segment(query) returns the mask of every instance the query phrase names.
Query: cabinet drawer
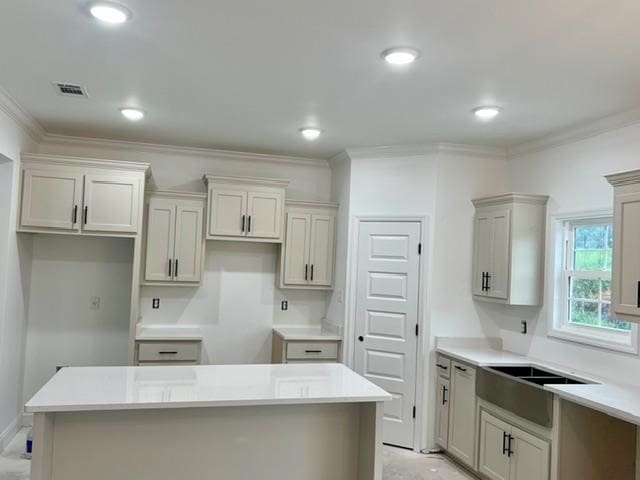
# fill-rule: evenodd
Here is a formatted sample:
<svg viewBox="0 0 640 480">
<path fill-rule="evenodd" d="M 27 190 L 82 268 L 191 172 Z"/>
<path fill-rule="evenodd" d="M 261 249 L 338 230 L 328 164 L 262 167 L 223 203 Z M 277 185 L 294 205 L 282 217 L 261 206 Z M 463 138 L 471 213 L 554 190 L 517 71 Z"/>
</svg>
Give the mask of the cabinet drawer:
<svg viewBox="0 0 640 480">
<path fill-rule="evenodd" d="M 163 361 L 172 362 L 181 361 L 179 362 L 191 361 L 195 362 L 199 361 L 200 353 L 200 342 L 190 342 L 185 341 L 181 342 L 141 342 L 138 346 L 138 360 L 145 362 L 161 362 Z"/>
<path fill-rule="evenodd" d="M 338 358 L 338 346 L 337 342 L 289 342 L 287 345 L 287 352 L 286 356 L 288 360 L 303 359 L 329 359 L 333 360 Z"/>
<path fill-rule="evenodd" d="M 436 355 L 436 367 L 438 375 L 439 375 L 445 378 L 450 378 L 451 364 L 451 360 L 448 358 L 441 355 Z"/>
</svg>

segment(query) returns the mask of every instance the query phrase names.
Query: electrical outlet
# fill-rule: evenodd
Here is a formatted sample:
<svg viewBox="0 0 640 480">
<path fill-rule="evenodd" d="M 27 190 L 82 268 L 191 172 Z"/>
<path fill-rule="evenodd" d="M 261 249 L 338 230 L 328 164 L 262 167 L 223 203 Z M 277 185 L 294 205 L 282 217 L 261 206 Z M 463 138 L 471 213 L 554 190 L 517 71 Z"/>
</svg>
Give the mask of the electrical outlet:
<svg viewBox="0 0 640 480">
<path fill-rule="evenodd" d="M 153 298 L 152 301 L 152 308 L 155 309 L 159 309 L 160 307 L 160 299 L 158 298 Z"/>
<path fill-rule="evenodd" d="M 288 309 L 288 301 L 286 300 L 282 300 L 281 303 L 281 310 L 283 311 L 287 311 Z"/>
<path fill-rule="evenodd" d="M 527 322 L 525 321 L 521 321 L 521 333 L 523 334 L 527 334 Z"/>
<path fill-rule="evenodd" d="M 99 296 L 92 296 L 91 299 L 90 308 L 93 310 L 99 310 L 100 308 L 100 306 L 101 300 Z"/>
</svg>

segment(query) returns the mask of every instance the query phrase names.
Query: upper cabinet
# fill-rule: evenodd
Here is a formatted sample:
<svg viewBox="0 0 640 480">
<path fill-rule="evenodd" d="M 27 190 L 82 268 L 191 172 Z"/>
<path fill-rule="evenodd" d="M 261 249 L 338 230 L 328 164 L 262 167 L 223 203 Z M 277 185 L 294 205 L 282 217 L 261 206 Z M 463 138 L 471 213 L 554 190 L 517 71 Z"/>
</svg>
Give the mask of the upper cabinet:
<svg viewBox="0 0 640 480">
<path fill-rule="evenodd" d="M 484 300 L 513 305 L 522 305 L 537 306 L 542 304 L 543 296 L 544 250 L 547 196 L 520 194 L 506 194 L 502 195 L 472 200 L 476 208 L 474 238 L 472 291 L 475 299 Z"/>
<path fill-rule="evenodd" d="M 255 178 L 225 177 L 205 175 L 204 179 L 208 187 L 208 210 L 206 234 L 207 239 L 254 241 L 263 242 L 281 243 L 283 235 L 285 191 L 288 181 L 284 180 Z"/>
<path fill-rule="evenodd" d="M 335 259 L 335 229 L 337 209 L 337 204 L 313 202 L 288 201 L 286 208 L 286 225 L 285 240 L 281 253 L 280 276 L 280 288 L 323 289 L 331 289 L 333 285 L 333 274 Z"/>
<path fill-rule="evenodd" d="M 149 168 L 148 164 L 70 158 L 44 155 L 24 155 L 22 162 L 21 206 L 18 221 L 18 231 L 102 235 L 114 235 L 135 236 L 140 229 L 145 181 Z"/>
<path fill-rule="evenodd" d="M 629 172 L 611 175 L 605 177 L 614 188 L 614 233 L 612 277 L 612 309 L 616 318 L 640 323 L 640 175 L 640 169 Z"/>
<path fill-rule="evenodd" d="M 204 257 L 204 218 L 206 195 L 195 193 L 171 192 L 152 192 L 147 196 L 146 215 L 146 249 L 144 255 L 144 266 L 143 285 L 196 285 L 201 281 Z"/>
</svg>

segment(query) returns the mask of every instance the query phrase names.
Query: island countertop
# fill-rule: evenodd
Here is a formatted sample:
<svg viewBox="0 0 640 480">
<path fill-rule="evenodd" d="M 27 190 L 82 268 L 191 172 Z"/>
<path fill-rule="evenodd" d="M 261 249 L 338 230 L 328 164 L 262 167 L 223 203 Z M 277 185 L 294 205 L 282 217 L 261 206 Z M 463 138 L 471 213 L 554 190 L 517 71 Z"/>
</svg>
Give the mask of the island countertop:
<svg viewBox="0 0 640 480">
<path fill-rule="evenodd" d="M 391 396 L 380 388 L 341 364 L 281 364 L 275 365 L 158 366 L 136 367 L 68 367 L 61 370 L 30 399 L 24 407 L 28 413 L 178 408 L 229 406 L 378 402 L 390 400 Z"/>
</svg>

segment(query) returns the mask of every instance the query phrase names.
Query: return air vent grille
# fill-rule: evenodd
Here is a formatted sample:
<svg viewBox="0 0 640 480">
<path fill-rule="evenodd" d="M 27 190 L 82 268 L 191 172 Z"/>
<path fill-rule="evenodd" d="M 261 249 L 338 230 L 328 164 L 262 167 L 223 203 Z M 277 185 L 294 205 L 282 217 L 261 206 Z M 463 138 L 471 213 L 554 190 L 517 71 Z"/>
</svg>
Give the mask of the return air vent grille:
<svg viewBox="0 0 640 480">
<path fill-rule="evenodd" d="M 87 98 L 86 91 L 80 86 L 75 84 L 65 83 L 55 83 L 55 85 L 59 94 L 65 96 Z"/>
</svg>

